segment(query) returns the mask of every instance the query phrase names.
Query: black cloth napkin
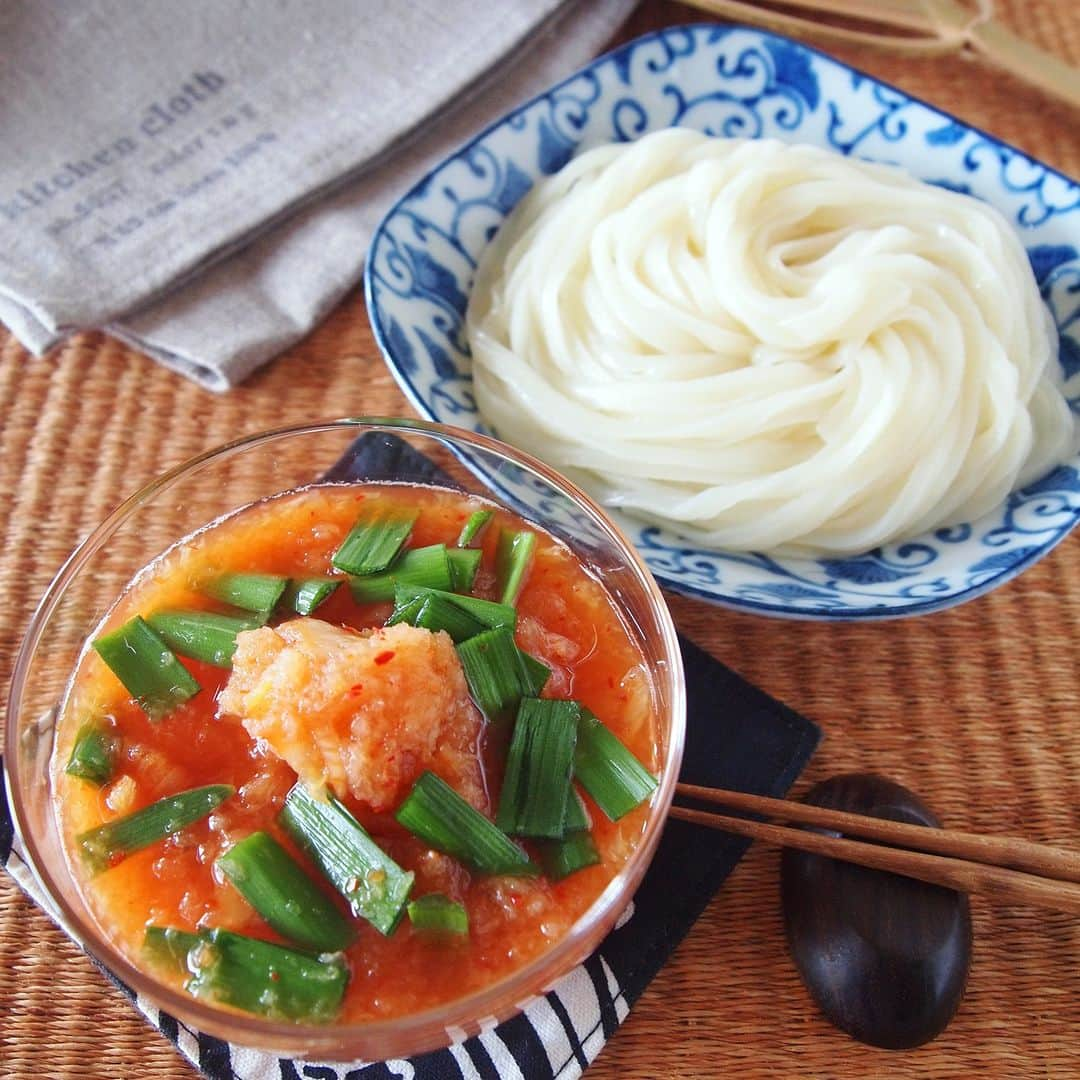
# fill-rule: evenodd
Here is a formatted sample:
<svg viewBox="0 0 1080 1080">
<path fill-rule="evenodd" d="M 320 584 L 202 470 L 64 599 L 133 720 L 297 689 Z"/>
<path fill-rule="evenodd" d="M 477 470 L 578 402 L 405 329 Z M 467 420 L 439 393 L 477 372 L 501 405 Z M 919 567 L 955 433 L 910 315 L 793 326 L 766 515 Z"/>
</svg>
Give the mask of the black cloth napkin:
<svg viewBox="0 0 1080 1080">
<path fill-rule="evenodd" d="M 748 847 L 749 841 L 677 821 L 669 821 L 654 859 L 634 899 L 632 911 L 584 964 L 522 1013 L 490 1031 L 455 1046 L 400 1062 L 317 1064 L 276 1058 L 236 1047 L 190 1029 L 148 1003 L 135 999 L 141 1010 L 210 1078 L 358 1080 L 411 1076 L 419 1080 L 494 1080 L 519 1073 L 528 1080 L 575 1080 L 612 1035 Z M 689 640 L 680 636 L 687 681 L 688 713 L 684 760 L 680 780 L 782 798 L 807 762 L 821 737 L 819 727 L 739 677 Z M 434 463 L 394 436 L 372 433 L 361 437 L 324 478 L 330 480 L 405 478 L 420 482 L 453 483 Z M 0 798 L 0 858 L 27 892 L 34 896 L 6 803 Z"/>
</svg>

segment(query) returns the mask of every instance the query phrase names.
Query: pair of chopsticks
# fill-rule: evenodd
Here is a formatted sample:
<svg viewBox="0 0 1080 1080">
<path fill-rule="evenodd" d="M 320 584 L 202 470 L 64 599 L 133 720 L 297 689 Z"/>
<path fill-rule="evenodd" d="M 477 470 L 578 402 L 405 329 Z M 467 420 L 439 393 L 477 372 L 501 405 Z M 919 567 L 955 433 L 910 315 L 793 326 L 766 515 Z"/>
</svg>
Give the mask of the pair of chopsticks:
<svg viewBox="0 0 1080 1080">
<path fill-rule="evenodd" d="M 991 836 L 914 825 L 784 800 L 680 783 L 675 794 L 738 811 L 763 815 L 844 834 L 837 837 L 789 827 L 672 805 L 670 817 L 754 839 L 898 874 L 966 893 L 981 894 L 1006 903 L 1027 903 L 1080 914 L 1080 853 L 1015 838 Z"/>
<path fill-rule="evenodd" d="M 686 0 L 693 7 L 734 20 L 760 24 L 800 37 L 818 37 L 846 44 L 869 45 L 907 55 L 939 55 L 958 52 L 978 54 L 1051 95 L 1080 107 L 1080 71 L 1018 36 L 994 18 L 992 0 L 977 0 L 973 6 L 954 0 L 755 0 Z"/>
</svg>

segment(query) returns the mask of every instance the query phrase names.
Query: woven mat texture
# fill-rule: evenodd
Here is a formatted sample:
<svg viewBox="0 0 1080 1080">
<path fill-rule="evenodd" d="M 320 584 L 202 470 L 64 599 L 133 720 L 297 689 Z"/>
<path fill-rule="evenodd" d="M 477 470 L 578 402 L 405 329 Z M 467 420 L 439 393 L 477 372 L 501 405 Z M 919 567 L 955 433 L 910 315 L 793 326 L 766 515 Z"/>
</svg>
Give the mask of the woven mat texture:
<svg viewBox="0 0 1080 1080">
<path fill-rule="evenodd" d="M 791 623 L 731 613 L 696 601 L 671 599 L 678 626 L 743 675 L 823 725 L 827 738 L 797 791 L 833 773 L 855 769 L 879 770 L 922 793 L 948 825 L 1076 844 L 1080 835 L 1080 671 L 1073 644 L 1080 639 L 1080 536 L 1075 536 L 1014 583 L 953 611 L 907 621 L 862 626 Z M 933 1044 L 913 1052 L 889 1053 L 861 1046 L 830 1027 L 815 1010 L 785 950 L 778 896 L 778 854 L 756 845 L 589 1073 L 590 1079 L 743 1075 L 859 1077 L 1063 1076 L 1080 1075 L 1080 919 L 974 901 L 975 957 L 966 998 L 952 1026 Z M 7 686 L 19 640 L 38 597 L 71 548 L 127 494 L 164 469 L 236 435 L 284 423 L 349 414 L 412 414 L 377 354 L 357 290 L 308 338 L 231 394 L 212 396 L 101 334 L 85 334 L 43 360 L 34 359 L 0 331 L 0 685 Z M 188 1078 L 193 1072 L 69 942 L 0 874 L 0 1075 L 9 1076 Z M 959 115 L 1074 176 L 1080 175 L 1080 115 L 978 61 L 898 58 L 866 49 L 834 48 L 835 55 Z M 1080 4 L 1073 0 L 998 0 L 998 17 L 1035 43 L 1080 66 Z M 619 40 L 662 25 L 705 18 L 688 7 L 646 0 Z"/>
</svg>

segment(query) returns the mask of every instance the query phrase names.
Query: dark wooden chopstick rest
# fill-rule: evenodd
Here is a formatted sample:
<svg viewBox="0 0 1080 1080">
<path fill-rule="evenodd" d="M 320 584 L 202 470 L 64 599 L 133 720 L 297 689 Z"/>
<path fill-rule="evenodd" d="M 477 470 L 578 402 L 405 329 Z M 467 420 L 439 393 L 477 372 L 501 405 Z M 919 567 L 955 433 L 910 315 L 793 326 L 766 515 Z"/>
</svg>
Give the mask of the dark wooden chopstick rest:
<svg viewBox="0 0 1080 1080">
<path fill-rule="evenodd" d="M 972 955 L 972 928 L 968 898 L 964 894 L 909 878 L 786 848 L 781 859 L 781 896 L 788 944 L 805 986 L 828 1019 L 859 1040 L 890 1049 L 911 1048 L 938 1036 L 957 1011 L 964 992 Z M 921 800 L 902 787 L 874 775 L 839 776 L 816 786 L 807 796 L 808 802 L 911 823 L 924 831 L 936 831 L 939 822 Z"/>
<path fill-rule="evenodd" d="M 677 796 L 744 814 L 767 815 L 808 827 L 798 828 L 678 805 L 671 808 L 671 817 L 785 847 L 781 868 L 785 923 L 792 954 L 810 992 L 830 1021 L 863 1041 L 889 1048 L 911 1047 L 931 1039 L 946 1026 L 960 1003 L 971 958 L 971 923 L 967 893 L 976 893 L 1001 902 L 1032 904 L 1080 914 L 1080 853 L 1016 838 L 987 836 L 942 828 L 925 804 L 908 790 L 878 776 L 853 774 L 827 780 L 813 789 L 802 803 L 679 783 Z"/>
</svg>

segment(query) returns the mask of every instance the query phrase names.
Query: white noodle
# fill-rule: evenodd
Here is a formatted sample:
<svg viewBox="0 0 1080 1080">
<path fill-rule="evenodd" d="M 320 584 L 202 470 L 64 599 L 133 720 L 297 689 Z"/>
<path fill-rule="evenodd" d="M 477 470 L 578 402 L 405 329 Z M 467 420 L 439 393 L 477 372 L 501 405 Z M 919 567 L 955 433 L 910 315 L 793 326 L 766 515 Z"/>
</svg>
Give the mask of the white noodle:
<svg viewBox="0 0 1080 1080">
<path fill-rule="evenodd" d="M 502 228 L 481 261 L 467 314 L 478 406 L 498 434 L 575 477 L 603 501 L 717 548 L 851 554 L 930 529 L 977 518 L 1076 450 L 1079 427 L 1063 396 L 1055 332 L 1020 242 L 997 211 L 972 198 L 927 185 L 900 171 L 777 141 L 718 139 L 678 128 L 586 152 L 532 190 Z"/>
</svg>

